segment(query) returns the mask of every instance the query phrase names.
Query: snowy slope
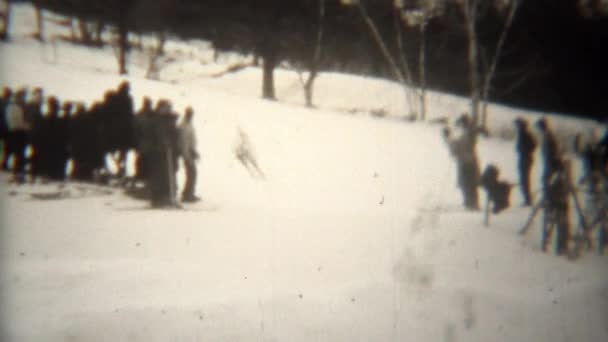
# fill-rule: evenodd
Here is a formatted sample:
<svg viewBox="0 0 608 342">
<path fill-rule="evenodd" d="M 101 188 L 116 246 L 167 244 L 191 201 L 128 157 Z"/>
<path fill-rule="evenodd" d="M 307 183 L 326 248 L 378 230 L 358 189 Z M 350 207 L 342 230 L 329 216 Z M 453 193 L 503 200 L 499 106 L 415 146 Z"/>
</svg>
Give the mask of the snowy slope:
<svg viewBox="0 0 608 342">
<path fill-rule="evenodd" d="M 279 103 L 257 99 L 261 71 L 255 67 L 214 79 L 203 75 L 221 70 L 223 61 L 214 65 L 205 44 L 170 43 L 170 53 L 185 55 L 161 73 L 161 82 L 145 80 L 145 57 L 136 54 L 130 67 L 133 94 L 138 103 L 143 95 L 170 98 L 179 110 L 193 104 L 202 157 L 198 189 L 205 203 L 190 211 L 155 211 L 115 190 L 110 194 L 95 187 L 73 184 L 64 186 L 71 198 L 52 201 L 32 201 L 30 194 L 58 190 L 58 184 L 16 186 L 7 184 L 7 174 L 0 182 L 2 208 L 0 261 L 1 341 L 540 341 L 603 341 L 608 339 L 608 283 L 606 258 L 588 254 L 576 263 L 538 251 L 538 227 L 523 238 L 515 234 L 529 216 L 516 189 L 512 196 L 513 207 L 483 228 L 481 214 L 462 211 L 452 163 L 441 140 L 438 126 L 372 118 L 367 115 L 347 115 L 334 109 L 390 107 L 396 115 L 403 107 L 400 90 L 388 82 L 335 74 L 322 74 L 316 89 L 321 110 L 303 109 L 297 87 L 289 87 L 298 77 L 285 69 L 277 72 Z M 59 42 L 42 46 L 25 36 L 31 32 L 31 8 L 16 5 L 14 43 L 0 45 L 0 85 L 39 85 L 61 98 L 90 102 L 101 97 L 104 90 L 119 83 L 112 49 L 86 49 Z M 483 163 L 496 162 L 506 179 L 516 182 L 513 146 L 508 142 L 491 139 L 480 142 L 479 151 Z M 248 134 L 267 180 L 253 179 L 233 155 L 239 128 Z M 466 107 L 466 100 L 434 93 L 431 106 L 435 115 L 454 114 Z M 493 105 L 492 128 L 506 127 L 520 111 Z M 563 119 L 559 126 L 569 133 L 588 127 L 588 123 Z M 536 164 L 533 179 L 538 180 L 541 168 Z"/>
</svg>

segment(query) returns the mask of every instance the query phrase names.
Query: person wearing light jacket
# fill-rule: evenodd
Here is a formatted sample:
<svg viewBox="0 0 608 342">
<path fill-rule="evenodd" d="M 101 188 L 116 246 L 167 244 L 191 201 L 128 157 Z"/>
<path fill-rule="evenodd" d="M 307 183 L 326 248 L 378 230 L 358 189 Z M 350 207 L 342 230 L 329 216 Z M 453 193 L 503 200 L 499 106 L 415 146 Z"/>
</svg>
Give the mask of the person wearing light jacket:
<svg viewBox="0 0 608 342">
<path fill-rule="evenodd" d="M 195 195 L 196 180 L 197 178 L 196 162 L 200 158 L 196 147 L 197 142 L 194 128 L 192 124 L 192 120 L 194 113 L 192 107 L 187 107 L 184 118 L 179 127 L 179 142 L 180 154 L 183 158 L 186 174 L 186 182 L 182 194 L 182 202 L 195 202 L 201 199 Z"/>
<path fill-rule="evenodd" d="M 13 97 L 7 107 L 5 113 L 6 119 L 6 123 L 8 130 L 8 140 L 11 146 L 8 152 L 14 156 L 15 161 L 13 171 L 15 179 L 18 183 L 23 183 L 25 180 L 25 175 L 26 157 L 25 155 L 30 127 L 25 117 L 24 108 L 27 91 L 24 89 L 17 92 Z"/>
</svg>

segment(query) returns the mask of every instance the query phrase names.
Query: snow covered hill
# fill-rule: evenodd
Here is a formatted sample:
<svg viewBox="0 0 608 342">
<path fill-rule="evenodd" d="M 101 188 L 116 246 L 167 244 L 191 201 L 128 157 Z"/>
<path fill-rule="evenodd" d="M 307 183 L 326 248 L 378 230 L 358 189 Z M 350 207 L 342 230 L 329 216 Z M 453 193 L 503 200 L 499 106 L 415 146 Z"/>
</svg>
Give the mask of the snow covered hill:
<svg viewBox="0 0 608 342">
<path fill-rule="evenodd" d="M 401 90 L 389 82 L 339 74 L 322 74 L 316 89 L 319 110 L 304 109 L 296 73 L 284 70 L 277 71 L 278 103 L 258 99 L 260 70 L 252 67 L 219 78 L 207 76 L 223 67 L 213 63 L 204 42 L 170 42 L 168 52 L 178 57 L 161 72 L 161 81 L 145 80 L 145 55 L 134 53 L 129 78 L 137 104 L 144 95 L 170 98 L 179 110 L 193 105 L 202 158 L 198 191 L 205 201 L 186 211 L 150 210 L 141 202 L 128 198 L 118 190 L 74 183 L 60 184 L 10 185 L 6 174 L 1 180 L 0 301 L 2 305 L 0 341 L 603 341 L 608 340 L 608 260 L 589 253 L 575 263 L 540 251 L 538 226 L 525 237 L 515 234 L 529 216 L 516 189 L 511 196 L 512 207 L 484 227 L 482 215 L 461 210 L 453 164 L 440 137 L 440 126 L 346 114 L 343 110 L 385 108 L 395 117 L 405 111 Z M 119 82 L 112 48 L 99 50 L 72 46 L 58 41 L 42 45 L 27 37 L 31 32 L 32 10 L 26 5 L 15 6 L 14 42 L 0 45 L 0 85 L 38 85 L 64 100 L 93 101 Z M 505 179 L 516 182 L 515 155 L 511 141 L 483 138 L 479 147 L 482 164 L 496 163 Z M 239 129 L 247 134 L 266 180 L 251 177 L 233 155 Z M 432 93 L 430 109 L 434 116 L 455 115 L 466 109 L 466 99 Z M 491 126 L 495 133 L 508 128 L 513 118 L 524 111 L 492 105 Z M 559 118 L 556 123 L 567 135 L 592 128 L 591 123 Z M 57 200 L 33 200 L 32 194 L 59 191 L 68 196 Z M 538 188 L 540 166 L 535 163 L 533 187 Z M 48 25 L 50 34 L 62 28 Z"/>
</svg>

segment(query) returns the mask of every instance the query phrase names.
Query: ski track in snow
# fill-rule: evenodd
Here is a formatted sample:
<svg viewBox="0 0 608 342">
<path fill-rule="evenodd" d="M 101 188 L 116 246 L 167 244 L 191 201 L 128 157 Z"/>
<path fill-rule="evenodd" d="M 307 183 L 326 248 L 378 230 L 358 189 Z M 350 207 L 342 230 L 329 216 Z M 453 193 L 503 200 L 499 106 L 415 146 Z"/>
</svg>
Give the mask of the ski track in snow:
<svg viewBox="0 0 608 342">
<path fill-rule="evenodd" d="M 355 108 L 363 112 L 384 107 L 393 116 L 406 112 L 401 89 L 388 81 L 330 73 L 320 75 L 315 87 L 318 110 L 305 109 L 295 72 L 276 70 L 278 103 L 258 100 L 260 69 L 251 67 L 219 77 L 207 77 L 241 58 L 228 54 L 215 64 L 206 43 L 169 41 L 166 48 L 177 60 L 162 68 L 159 81 L 144 80 L 146 55 L 133 53 L 129 67 L 133 96 L 138 108 L 143 95 L 171 98 L 178 110 L 193 105 L 201 153 L 198 189 L 204 200 L 185 211 L 146 209 L 146 203 L 128 198 L 119 190 L 74 184 L 8 185 L 8 175 L 2 174 L 1 193 L 0 299 L 3 313 L 0 328 L 0 340 L 5 341 L 545 341 L 608 341 L 608 286 L 606 258 L 588 254 L 576 262 L 540 252 L 538 226 L 523 237 L 516 234 L 529 215 L 528 209 L 518 207 L 521 199 L 518 189 L 512 189 L 512 207 L 483 227 L 483 215 L 461 209 L 453 163 L 440 137 L 440 126 L 343 112 Z M 27 5 L 14 5 L 14 42 L 0 45 L 0 84 L 39 86 L 64 100 L 95 101 L 122 79 L 115 75 L 116 63 L 111 48 L 89 49 L 55 41 L 42 45 L 25 36 L 31 33 L 33 12 Z M 503 178 L 516 183 L 515 155 L 511 141 L 482 138 L 478 147 L 482 165 L 497 163 Z M 467 109 L 466 99 L 432 92 L 429 101 L 430 117 L 454 116 Z M 245 133 L 266 179 L 254 179 L 233 155 L 241 128 Z M 521 114 L 533 119 L 544 114 L 491 105 L 490 130 L 508 137 L 512 119 Z M 557 117 L 554 122 L 563 137 L 591 129 L 590 123 Z M 36 194 L 62 193 L 61 199 L 36 200 Z M 532 173 L 535 188 L 541 172 L 538 157 Z M 47 34 L 64 33 L 63 29 L 48 22 Z M 183 166 L 178 174 L 180 189 L 184 179 Z"/>
</svg>

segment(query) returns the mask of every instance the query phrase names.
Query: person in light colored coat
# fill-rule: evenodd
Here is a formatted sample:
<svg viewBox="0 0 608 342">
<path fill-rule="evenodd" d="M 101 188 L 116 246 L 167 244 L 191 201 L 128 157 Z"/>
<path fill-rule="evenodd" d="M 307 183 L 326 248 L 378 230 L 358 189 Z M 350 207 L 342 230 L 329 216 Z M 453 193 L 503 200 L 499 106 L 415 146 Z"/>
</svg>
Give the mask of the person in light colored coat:
<svg viewBox="0 0 608 342">
<path fill-rule="evenodd" d="M 201 199 L 195 195 L 195 191 L 197 176 L 196 162 L 199 160 L 199 154 L 196 147 L 197 143 L 196 134 L 192 122 L 194 112 L 192 108 L 188 107 L 186 110 L 184 118 L 179 127 L 179 144 L 180 154 L 183 158 L 186 174 L 186 182 L 182 194 L 182 202 L 195 202 Z"/>
</svg>

